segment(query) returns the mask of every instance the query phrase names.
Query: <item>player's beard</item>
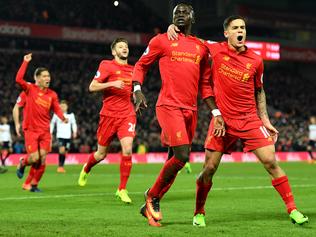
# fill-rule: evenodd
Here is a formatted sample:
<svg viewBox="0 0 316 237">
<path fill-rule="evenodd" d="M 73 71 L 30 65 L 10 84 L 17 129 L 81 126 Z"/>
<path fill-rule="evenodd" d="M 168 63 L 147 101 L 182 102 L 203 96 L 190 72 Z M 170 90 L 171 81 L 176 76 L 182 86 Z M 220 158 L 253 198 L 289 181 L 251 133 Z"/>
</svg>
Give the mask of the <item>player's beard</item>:
<svg viewBox="0 0 316 237">
<path fill-rule="evenodd" d="M 127 60 L 129 58 L 126 56 L 120 55 L 119 58 L 121 60 Z"/>
</svg>

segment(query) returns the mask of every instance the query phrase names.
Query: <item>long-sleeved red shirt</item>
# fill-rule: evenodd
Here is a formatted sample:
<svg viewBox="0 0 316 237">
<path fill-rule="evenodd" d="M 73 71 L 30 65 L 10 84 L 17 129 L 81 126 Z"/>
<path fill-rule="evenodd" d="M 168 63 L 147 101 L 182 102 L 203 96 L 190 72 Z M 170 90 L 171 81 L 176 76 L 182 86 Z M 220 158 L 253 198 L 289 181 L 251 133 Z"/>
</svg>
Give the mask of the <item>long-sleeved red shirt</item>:
<svg viewBox="0 0 316 237">
<path fill-rule="evenodd" d="M 212 89 L 210 85 L 210 75 L 211 71 L 208 62 L 208 53 L 207 49 L 200 40 L 195 37 L 179 34 L 178 40 L 174 41 L 169 41 L 166 34 L 160 34 L 152 38 L 147 48 L 139 60 L 134 67 L 133 80 L 143 83 L 145 75 L 151 65 L 158 59 L 162 83 L 161 89 L 157 103 L 157 106 L 166 105 L 195 110 L 197 109 L 197 98 L 199 87 L 203 99 L 213 95 Z"/>
<path fill-rule="evenodd" d="M 24 91 L 26 95 L 26 102 L 24 108 L 24 117 L 23 128 L 24 130 L 41 131 L 50 131 L 50 118 L 51 120 L 50 112 L 51 110 L 62 120 L 66 119 L 65 118 L 61 109 L 59 105 L 57 93 L 52 90 L 48 88 L 46 89 L 40 89 L 37 85 L 27 82 L 23 79 L 29 62 L 24 61 L 20 67 L 16 76 L 16 83 L 20 85 Z"/>
<path fill-rule="evenodd" d="M 134 107 L 131 101 L 132 89 L 132 80 L 133 66 L 128 64 L 124 65 L 119 63 L 114 60 L 103 60 L 100 64 L 97 72 L 94 79 L 101 83 L 114 81 L 119 80 L 124 81 L 125 86 L 121 89 L 112 87 L 108 88 L 103 91 L 103 105 L 99 115 L 105 115 L 105 116 L 122 118 L 135 115 Z"/>
<path fill-rule="evenodd" d="M 250 49 L 246 49 L 246 51 L 239 53 L 229 48 L 227 42 L 215 43 L 206 41 L 205 44 L 209 50 L 213 61 L 212 66 L 212 71 L 213 89 L 215 96 L 216 103 L 223 116 L 229 118 L 242 119 L 248 117 L 257 116 L 257 110 L 255 96 L 255 89 L 263 87 L 263 63 L 262 58 Z"/>
</svg>

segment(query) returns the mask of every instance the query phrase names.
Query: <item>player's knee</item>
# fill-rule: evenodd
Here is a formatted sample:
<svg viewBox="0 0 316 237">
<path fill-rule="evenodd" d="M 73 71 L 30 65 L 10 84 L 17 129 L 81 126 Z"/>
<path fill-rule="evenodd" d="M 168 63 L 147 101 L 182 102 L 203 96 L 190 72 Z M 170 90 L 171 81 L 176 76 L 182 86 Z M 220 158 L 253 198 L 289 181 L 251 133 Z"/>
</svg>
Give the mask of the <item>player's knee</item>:
<svg viewBox="0 0 316 237">
<path fill-rule="evenodd" d="M 175 157 L 185 163 L 188 162 L 189 162 L 189 151 L 181 150 L 183 151 L 178 152 L 180 151 L 176 152 L 175 150 L 174 154 L 175 152 Z"/>
<path fill-rule="evenodd" d="M 275 159 L 269 159 L 265 161 L 264 164 L 264 165 L 267 170 L 274 170 L 278 168 L 279 167 L 278 164 Z"/>
<path fill-rule="evenodd" d="M 65 154 L 66 150 L 63 146 L 62 148 L 59 149 L 59 154 Z"/>
<path fill-rule="evenodd" d="M 106 151 L 99 151 L 95 152 L 94 156 L 96 160 L 99 160 L 97 161 L 104 159 L 106 157 L 107 153 Z"/>
<path fill-rule="evenodd" d="M 208 176 L 212 176 L 216 171 L 218 166 L 216 164 L 212 163 L 209 163 L 205 164 L 205 165 L 204 169 Z"/>
<path fill-rule="evenodd" d="M 124 146 L 126 147 L 122 147 L 122 154 L 125 156 L 131 156 L 132 154 L 132 146 Z"/>
<path fill-rule="evenodd" d="M 39 161 L 40 160 L 40 156 L 37 154 L 31 154 L 29 157 L 33 164 L 34 163 L 35 163 Z"/>
</svg>

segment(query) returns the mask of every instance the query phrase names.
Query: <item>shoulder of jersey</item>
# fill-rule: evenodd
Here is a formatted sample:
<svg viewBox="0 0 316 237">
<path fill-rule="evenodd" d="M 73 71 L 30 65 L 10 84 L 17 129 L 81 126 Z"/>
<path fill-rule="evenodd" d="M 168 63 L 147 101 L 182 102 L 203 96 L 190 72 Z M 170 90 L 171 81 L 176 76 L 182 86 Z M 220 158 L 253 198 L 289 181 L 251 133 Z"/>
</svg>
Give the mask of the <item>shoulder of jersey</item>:
<svg viewBox="0 0 316 237">
<path fill-rule="evenodd" d="M 112 62 L 112 60 L 103 60 L 99 63 L 103 65 L 107 64 L 111 64 Z"/>
<path fill-rule="evenodd" d="M 248 54 L 252 54 L 250 55 L 258 60 L 262 60 L 262 57 L 256 53 L 255 53 L 253 49 L 248 48 L 247 51 Z"/>
</svg>

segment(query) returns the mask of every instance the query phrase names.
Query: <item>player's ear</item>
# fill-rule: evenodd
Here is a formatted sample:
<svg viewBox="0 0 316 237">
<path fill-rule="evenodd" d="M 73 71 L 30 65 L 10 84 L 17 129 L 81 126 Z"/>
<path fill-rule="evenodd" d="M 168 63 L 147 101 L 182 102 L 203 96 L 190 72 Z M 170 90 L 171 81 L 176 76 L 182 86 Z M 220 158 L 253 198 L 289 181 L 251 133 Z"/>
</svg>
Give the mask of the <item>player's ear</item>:
<svg viewBox="0 0 316 237">
<path fill-rule="evenodd" d="M 225 38 L 228 38 L 228 32 L 226 31 L 224 31 L 224 34 Z"/>
<path fill-rule="evenodd" d="M 116 51 L 114 50 L 112 50 L 112 54 L 114 58 L 116 55 Z"/>
<path fill-rule="evenodd" d="M 193 8 L 192 8 L 190 12 L 190 16 L 192 24 L 196 23 L 195 22 L 195 16 Z"/>
</svg>

